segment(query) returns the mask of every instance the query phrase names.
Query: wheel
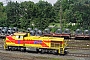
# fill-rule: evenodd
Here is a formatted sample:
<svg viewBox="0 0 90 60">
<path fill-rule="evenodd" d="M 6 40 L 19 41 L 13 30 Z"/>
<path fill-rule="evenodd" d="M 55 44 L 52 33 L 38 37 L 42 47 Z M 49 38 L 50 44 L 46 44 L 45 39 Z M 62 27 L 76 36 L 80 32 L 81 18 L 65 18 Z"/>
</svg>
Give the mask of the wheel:
<svg viewBox="0 0 90 60">
<path fill-rule="evenodd" d="M 10 50 L 13 51 L 15 50 L 15 47 L 11 47 Z"/>
<path fill-rule="evenodd" d="M 45 52 L 45 50 L 43 49 L 41 49 L 41 54 L 44 54 Z"/>
<path fill-rule="evenodd" d="M 58 50 L 53 50 L 53 54 L 56 55 L 58 54 Z"/>
<path fill-rule="evenodd" d="M 10 51 L 9 45 L 5 50 Z"/>
<path fill-rule="evenodd" d="M 25 47 L 21 47 L 20 50 L 21 52 L 25 52 L 26 50 L 26 48 Z"/>
<path fill-rule="evenodd" d="M 9 51 L 12 50 L 12 47 L 8 46 L 8 49 Z"/>
<path fill-rule="evenodd" d="M 40 52 L 39 51 L 39 49 L 36 49 L 36 53 Z"/>
</svg>

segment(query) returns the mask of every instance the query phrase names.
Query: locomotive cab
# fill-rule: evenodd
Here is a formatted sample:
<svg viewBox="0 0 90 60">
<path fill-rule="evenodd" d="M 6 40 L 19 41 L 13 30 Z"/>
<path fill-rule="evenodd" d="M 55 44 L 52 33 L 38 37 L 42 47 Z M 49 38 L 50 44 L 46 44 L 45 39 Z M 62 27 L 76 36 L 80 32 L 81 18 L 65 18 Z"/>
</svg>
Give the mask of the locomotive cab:
<svg viewBox="0 0 90 60">
<path fill-rule="evenodd" d="M 26 33 L 16 32 L 18 33 L 14 33 L 13 35 L 6 36 L 6 38 L 4 42 L 4 49 L 7 50 L 8 49 L 9 50 L 18 49 L 19 46 L 20 48 L 25 45 L 22 43 L 24 43 L 23 40 L 24 42 L 24 37 L 29 35 Z"/>
<path fill-rule="evenodd" d="M 15 39 L 16 40 L 23 40 L 24 36 L 27 36 L 27 33 L 14 33 Z"/>
</svg>

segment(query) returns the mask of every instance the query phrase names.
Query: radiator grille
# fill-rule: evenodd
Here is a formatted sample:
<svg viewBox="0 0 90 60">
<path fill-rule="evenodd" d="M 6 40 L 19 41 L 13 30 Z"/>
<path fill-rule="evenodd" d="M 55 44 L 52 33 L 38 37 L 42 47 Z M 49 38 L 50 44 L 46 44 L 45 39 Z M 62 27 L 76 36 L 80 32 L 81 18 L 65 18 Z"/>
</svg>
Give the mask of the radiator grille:
<svg viewBox="0 0 90 60">
<path fill-rule="evenodd" d="M 56 42 L 57 41 L 51 41 L 51 47 L 62 47 L 62 45 L 60 41 Z"/>
</svg>

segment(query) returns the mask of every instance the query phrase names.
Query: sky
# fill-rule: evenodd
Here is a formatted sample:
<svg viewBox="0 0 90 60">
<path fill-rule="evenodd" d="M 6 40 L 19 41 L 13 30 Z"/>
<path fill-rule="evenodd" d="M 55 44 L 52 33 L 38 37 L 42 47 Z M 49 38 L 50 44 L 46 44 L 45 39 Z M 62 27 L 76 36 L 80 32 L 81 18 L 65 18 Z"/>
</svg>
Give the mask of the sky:
<svg viewBox="0 0 90 60">
<path fill-rule="evenodd" d="M 16 1 L 20 2 L 27 1 L 32 1 L 36 3 L 40 0 L 10 0 L 12 1 Z M 52 4 L 53 4 L 58 0 L 45 0 L 43 1 L 47 1 Z M 5 5 L 6 1 L 11 1 L 9 0 L 0 0 L 1 3 L 2 1 Z"/>
</svg>

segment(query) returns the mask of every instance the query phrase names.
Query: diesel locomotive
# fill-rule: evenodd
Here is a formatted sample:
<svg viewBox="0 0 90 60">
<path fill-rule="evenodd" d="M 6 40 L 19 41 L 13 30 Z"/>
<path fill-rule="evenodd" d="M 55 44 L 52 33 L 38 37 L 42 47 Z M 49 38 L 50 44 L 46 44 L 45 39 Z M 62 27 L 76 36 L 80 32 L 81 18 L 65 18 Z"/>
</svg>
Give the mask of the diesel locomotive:
<svg viewBox="0 0 90 60">
<path fill-rule="evenodd" d="M 34 50 L 41 53 L 50 52 L 52 52 L 54 54 L 65 54 L 65 49 L 66 51 L 67 42 L 63 39 L 65 38 L 52 37 L 38 36 L 31 36 L 30 33 L 18 32 L 16 33 L 15 33 L 12 35 L 6 36 L 5 40 L 4 41 L 4 49 L 7 50 L 16 50 L 25 51 L 30 50 Z"/>
</svg>

